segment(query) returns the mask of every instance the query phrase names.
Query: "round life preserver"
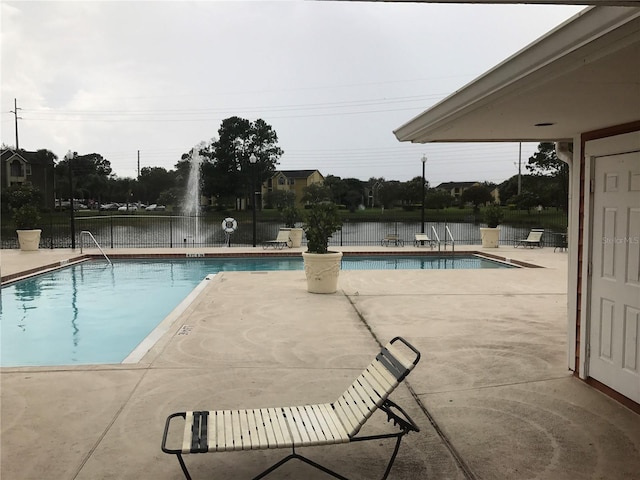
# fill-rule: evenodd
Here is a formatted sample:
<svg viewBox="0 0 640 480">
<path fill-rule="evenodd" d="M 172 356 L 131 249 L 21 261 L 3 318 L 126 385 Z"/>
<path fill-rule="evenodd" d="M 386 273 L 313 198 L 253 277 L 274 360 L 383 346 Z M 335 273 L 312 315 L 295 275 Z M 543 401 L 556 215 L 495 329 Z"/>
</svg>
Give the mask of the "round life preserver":
<svg viewBox="0 0 640 480">
<path fill-rule="evenodd" d="M 237 222 L 234 218 L 228 217 L 222 221 L 222 229 L 227 233 L 233 233 L 237 228 Z"/>
</svg>

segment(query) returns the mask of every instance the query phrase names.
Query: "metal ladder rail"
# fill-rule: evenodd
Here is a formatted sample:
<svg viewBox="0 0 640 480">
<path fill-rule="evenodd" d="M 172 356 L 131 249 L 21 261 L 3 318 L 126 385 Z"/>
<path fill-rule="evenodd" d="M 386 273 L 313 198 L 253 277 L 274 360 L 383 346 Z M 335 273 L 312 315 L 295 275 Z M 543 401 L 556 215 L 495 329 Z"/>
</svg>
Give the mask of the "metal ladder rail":
<svg viewBox="0 0 640 480">
<path fill-rule="evenodd" d="M 449 225 L 445 225 L 445 251 L 446 249 L 447 242 L 446 238 L 447 236 L 450 238 L 452 247 L 452 253 L 454 253 L 455 249 L 455 241 L 451 232 L 448 226 Z"/>
<path fill-rule="evenodd" d="M 438 251 L 440 252 L 441 241 L 434 226 L 432 225 L 431 227 L 434 237 L 436 240 L 438 247 Z"/>
<path fill-rule="evenodd" d="M 100 246 L 95 238 L 90 231 L 85 230 L 80 232 L 80 252 L 82 255 L 83 251 L 83 241 L 84 235 L 87 235 L 92 239 L 96 246 L 100 251 L 103 255 L 109 264 L 110 265 L 112 265 L 112 263 L 106 254 Z"/>
</svg>

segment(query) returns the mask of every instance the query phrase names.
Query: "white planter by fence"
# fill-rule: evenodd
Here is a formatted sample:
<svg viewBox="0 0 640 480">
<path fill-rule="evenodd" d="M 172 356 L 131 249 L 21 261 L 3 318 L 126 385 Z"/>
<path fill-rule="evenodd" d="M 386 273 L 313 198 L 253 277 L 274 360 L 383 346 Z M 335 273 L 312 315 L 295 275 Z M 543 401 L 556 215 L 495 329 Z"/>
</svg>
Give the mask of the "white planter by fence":
<svg viewBox="0 0 640 480">
<path fill-rule="evenodd" d="M 480 228 L 482 244 L 482 248 L 499 248 L 500 229 L 498 228 Z"/>
<path fill-rule="evenodd" d="M 17 230 L 18 240 L 20 250 L 25 251 L 35 251 L 39 249 L 39 246 L 41 234 L 41 229 L 34 229 L 30 230 Z"/>
</svg>

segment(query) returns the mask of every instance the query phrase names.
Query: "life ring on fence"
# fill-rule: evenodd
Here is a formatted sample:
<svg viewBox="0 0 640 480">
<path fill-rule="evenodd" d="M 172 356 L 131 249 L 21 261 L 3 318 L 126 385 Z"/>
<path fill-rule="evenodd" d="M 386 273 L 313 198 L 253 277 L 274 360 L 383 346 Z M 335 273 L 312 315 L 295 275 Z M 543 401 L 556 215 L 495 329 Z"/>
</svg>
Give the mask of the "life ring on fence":
<svg viewBox="0 0 640 480">
<path fill-rule="evenodd" d="M 237 228 L 237 222 L 234 218 L 228 217 L 222 221 L 222 229 L 223 229 L 225 233 L 234 233 Z"/>
</svg>

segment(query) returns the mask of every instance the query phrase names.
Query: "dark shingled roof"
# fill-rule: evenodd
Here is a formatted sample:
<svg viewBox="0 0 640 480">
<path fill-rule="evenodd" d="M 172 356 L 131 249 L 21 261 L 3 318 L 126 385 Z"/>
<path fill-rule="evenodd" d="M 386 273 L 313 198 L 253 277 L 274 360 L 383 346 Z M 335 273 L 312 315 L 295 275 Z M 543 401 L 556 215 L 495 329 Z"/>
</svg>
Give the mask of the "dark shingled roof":
<svg viewBox="0 0 640 480">
<path fill-rule="evenodd" d="M 307 178 L 315 172 L 317 170 L 279 170 L 274 173 L 274 175 L 276 175 L 280 173 L 284 174 L 286 177 L 291 178 Z"/>
</svg>

